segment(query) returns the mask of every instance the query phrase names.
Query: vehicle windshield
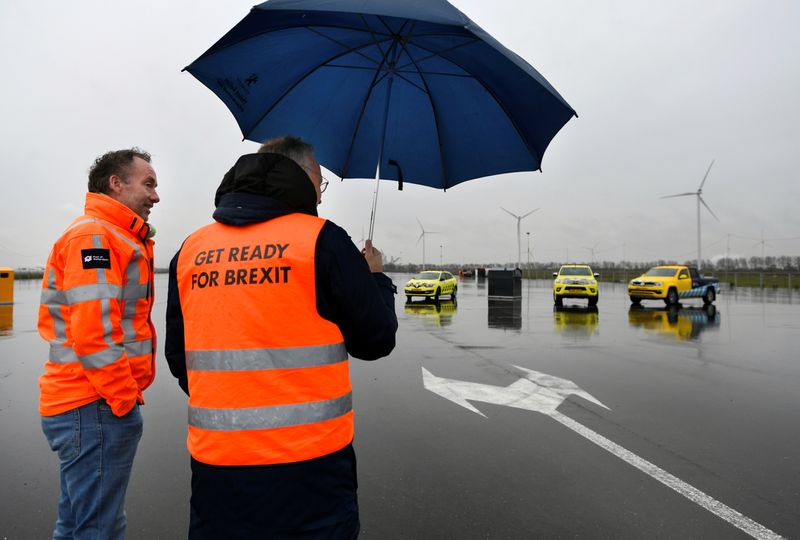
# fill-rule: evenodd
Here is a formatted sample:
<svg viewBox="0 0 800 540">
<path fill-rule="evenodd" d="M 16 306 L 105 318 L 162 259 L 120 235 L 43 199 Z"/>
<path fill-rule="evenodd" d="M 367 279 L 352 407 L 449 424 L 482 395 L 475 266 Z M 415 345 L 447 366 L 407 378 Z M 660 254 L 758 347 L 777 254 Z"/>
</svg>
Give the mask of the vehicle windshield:
<svg viewBox="0 0 800 540">
<path fill-rule="evenodd" d="M 592 276 L 591 268 L 585 267 L 562 267 L 559 273 L 563 276 Z"/>
<path fill-rule="evenodd" d="M 439 272 L 422 272 L 414 277 L 414 279 L 423 280 L 437 280 L 439 277 Z"/>
<path fill-rule="evenodd" d="M 674 268 L 667 268 L 655 267 L 648 270 L 645 274 L 646 276 L 657 277 L 671 277 L 675 275 L 677 270 Z"/>
</svg>

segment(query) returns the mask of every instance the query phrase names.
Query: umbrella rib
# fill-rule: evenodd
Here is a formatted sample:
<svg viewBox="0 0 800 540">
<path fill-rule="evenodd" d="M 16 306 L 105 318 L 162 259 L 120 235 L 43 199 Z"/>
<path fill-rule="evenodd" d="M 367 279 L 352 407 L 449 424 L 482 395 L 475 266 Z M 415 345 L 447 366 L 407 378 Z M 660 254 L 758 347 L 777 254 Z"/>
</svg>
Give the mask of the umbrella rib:
<svg viewBox="0 0 800 540">
<path fill-rule="evenodd" d="M 322 67 L 328 66 L 330 62 L 342 57 L 353 52 L 358 52 L 357 49 L 373 45 L 378 45 L 377 40 L 376 42 L 365 44 L 357 48 L 347 48 L 338 54 L 318 64 L 308 71 L 284 91 L 282 95 L 275 99 L 272 105 L 252 123 L 251 127 L 242 133 L 247 137 L 253 130 L 258 125 L 279 105 L 281 101 L 301 83 L 312 74 Z M 377 71 L 379 72 L 383 62 L 378 64 Z"/>
<path fill-rule="evenodd" d="M 395 70 L 395 74 L 413 74 L 424 73 L 428 75 L 433 75 L 448 76 L 466 78 L 472 78 L 468 75 L 460 74 L 454 74 L 445 72 L 433 71 L 422 71 L 410 69 L 406 69 L 404 70 Z M 366 70 L 373 71 L 375 68 L 355 65 L 335 64 L 326 64 L 325 67 L 360 70 Z"/>
<path fill-rule="evenodd" d="M 413 57 L 410 51 L 408 51 L 404 44 L 403 48 L 413 64 L 417 68 L 417 72 L 425 88 L 424 92 L 427 97 L 432 109 L 434 117 L 434 122 L 436 129 L 438 148 L 440 158 L 441 170 L 443 178 L 443 188 L 446 192 L 448 185 L 448 180 L 442 141 L 441 138 L 441 132 L 439 128 L 439 116 L 437 108 L 432 98 L 429 87 L 424 74 L 420 71 L 416 61 Z"/>
<path fill-rule="evenodd" d="M 479 42 L 481 40 L 475 38 L 460 44 L 438 51 L 434 51 L 415 42 L 414 46 L 429 53 L 429 55 L 414 62 L 415 66 L 416 66 L 418 62 L 423 62 L 431 58 L 438 57 L 442 57 L 442 54 L 448 53 L 463 47 Z M 446 61 L 455 64 L 452 60 L 444 58 Z M 461 76 L 471 77 L 469 74 Z M 401 66 L 401 69 L 406 67 L 407 65 Z M 467 74 L 466 70 L 464 70 Z"/>
<path fill-rule="evenodd" d="M 377 33 L 371 26 L 366 19 L 365 15 L 360 12 L 359 17 L 362 21 L 366 30 L 370 35 L 374 43 L 380 52 L 384 60 L 388 52 L 389 51 L 384 51 L 381 45 L 381 41 L 376 38 Z M 381 21 L 385 28 L 386 24 Z M 392 34 L 389 30 L 389 36 Z M 387 27 L 387 32 L 389 29 Z"/>
<path fill-rule="evenodd" d="M 505 106 L 498 98 L 494 91 L 480 79 L 472 75 L 471 78 L 482 86 L 487 93 L 491 96 L 494 101 L 503 111 L 511 124 L 530 153 L 538 159 L 539 166 L 537 170 L 541 170 L 541 161 L 543 156 L 537 151 L 532 149 L 526 137 L 524 137 L 517 123 L 509 113 Z M 415 42 L 415 46 L 423 50 L 427 50 L 433 56 L 440 56 L 443 53 L 453 49 L 444 50 L 439 52 L 431 51 Z M 443 58 L 447 61 L 463 70 L 466 74 L 470 72 L 457 62 L 448 58 Z M 476 38 L 476 42 L 481 41 Z M 459 46 L 464 46 L 464 43 Z"/>
<path fill-rule="evenodd" d="M 387 56 L 391 51 L 394 41 L 393 41 L 384 54 L 382 59 L 376 70 L 375 74 L 369 88 L 369 91 L 362 103 L 357 122 L 355 123 L 347 153 L 347 156 L 343 167 L 341 175 L 343 179 L 347 174 L 352 155 L 352 151 L 355 144 L 355 140 L 361 125 L 367 105 L 374 89 L 378 83 L 383 78 L 379 77 L 382 67 L 386 64 Z M 383 53 L 383 50 L 375 39 L 375 34 L 370 31 L 370 35 L 373 37 L 374 43 Z M 372 29 L 364 20 L 367 28 Z M 377 18 L 383 22 L 381 16 Z"/>
<path fill-rule="evenodd" d="M 313 27 L 306 27 L 306 29 L 319 36 L 330 41 L 335 44 L 338 45 L 348 52 L 353 52 L 372 63 L 377 65 L 379 63 L 360 51 L 359 48 L 353 48 L 317 30 Z M 376 41 L 375 44 L 378 45 L 380 51 L 380 43 Z M 369 33 L 374 36 L 372 32 Z"/>
</svg>

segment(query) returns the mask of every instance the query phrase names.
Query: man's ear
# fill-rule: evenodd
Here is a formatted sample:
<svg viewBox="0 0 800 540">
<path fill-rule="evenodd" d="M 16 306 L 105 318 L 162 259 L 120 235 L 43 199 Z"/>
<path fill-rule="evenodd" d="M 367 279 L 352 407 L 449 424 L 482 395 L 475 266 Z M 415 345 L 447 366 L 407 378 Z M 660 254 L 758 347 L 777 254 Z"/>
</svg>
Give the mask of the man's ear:
<svg viewBox="0 0 800 540">
<path fill-rule="evenodd" d="M 121 185 L 123 181 L 121 177 L 117 175 L 111 175 L 109 178 L 109 194 L 117 194 L 121 192 Z"/>
</svg>

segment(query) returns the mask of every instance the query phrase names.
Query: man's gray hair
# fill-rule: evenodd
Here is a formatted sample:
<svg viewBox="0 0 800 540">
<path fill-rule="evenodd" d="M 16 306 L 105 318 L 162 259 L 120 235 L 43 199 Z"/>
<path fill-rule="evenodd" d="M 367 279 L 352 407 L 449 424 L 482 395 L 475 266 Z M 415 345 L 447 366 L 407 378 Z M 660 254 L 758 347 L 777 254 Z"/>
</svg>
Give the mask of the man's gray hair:
<svg viewBox="0 0 800 540">
<path fill-rule="evenodd" d="M 267 140 L 259 148 L 258 153 L 271 153 L 278 154 L 291 159 L 300 166 L 305 168 L 310 166 L 314 151 L 313 145 L 304 141 L 299 137 L 287 135 Z"/>
</svg>

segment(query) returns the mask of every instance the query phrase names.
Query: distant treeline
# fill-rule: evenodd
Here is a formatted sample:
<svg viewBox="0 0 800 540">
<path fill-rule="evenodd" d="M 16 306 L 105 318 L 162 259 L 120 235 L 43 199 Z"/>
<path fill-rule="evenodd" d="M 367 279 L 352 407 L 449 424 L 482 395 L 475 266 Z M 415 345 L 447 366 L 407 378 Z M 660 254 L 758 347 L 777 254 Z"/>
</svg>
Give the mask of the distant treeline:
<svg viewBox="0 0 800 540">
<path fill-rule="evenodd" d="M 42 279 L 43 275 L 43 268 L 24 268 L 20 269 L 14 269 L 14 277 L 16 280 L 31 279 Z M 169 272 L 167 268 L 156 268 L 155 271 L 156 274 Z"/>
<path fill-rule="evenodd" d="M 800 272 L 800 256 L 771 256 L 759 257 L 720 258 L 716 260 L 704 259 L 702 265 L 702 273 L 725 272 Z M 662 259 L 653 261 L 571 261 L 567 263 L 560 261 L 523 263 L 522 270 L 555 272 L 563 264 L 590 264 L 595 271 L 606 270 L 617 270 L 634 272 L 655 266 L 671 264 L 684 264 L 696 266 L 696 259 L 679 261 Z M 472 262 L 464 263 L 428 264 L 425 269 L 444 269 L 456 274 L 462 270 L 466 271 L 481 268 L 501 267 L 510 268 L 516 267 L 516 262 L 507 262 L 483 263 Z M 423 270 L 422 265 L 410 263 L 399 263 L 394 257 L 384 264 L 386 272 L 409 273 L 416 273 Z M 43 268 L 22 268 L 15 270 L 15 279 L 41 279 L 43 275 Z M 156 268 L 154 273 L 167 273 L 168 268 Z"/>
<path fill-rule="evenodd" d="M 717 272 L 796 272 L 800 271 L 800 256 L 771 256 L 759 257 L 720 258 L 716 260 L 704 259 L 702 263 L 702 273 Z M 567 262 L 561 261 L 522 263 L 523 270 L 540 270 L 557 271 L 562 264 L 590 264 L 596 272 L 600 269 L 613 270 L 643 270 L 655 266 L 673 264 L 683 264 L 696 266 L 696 259 L 679 261 L 662 259 L 653 261 L 572 261 Z M 496 263 L 449 263 L 442 265 L 431 264 L 427 265 L 427 269 L 437 269 L 441 268 L 456 273 L 462 270 L 497 267 L 512 268 L 516 266 L 516 262 Z M 423 269 L 419 264 L 402 264 L 392 261 L 384 265 L 386 271 L 408 273 L 415 273 Z"/>
</svg>

